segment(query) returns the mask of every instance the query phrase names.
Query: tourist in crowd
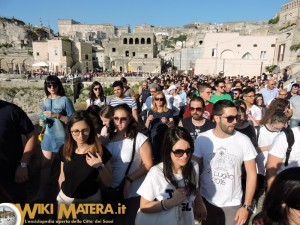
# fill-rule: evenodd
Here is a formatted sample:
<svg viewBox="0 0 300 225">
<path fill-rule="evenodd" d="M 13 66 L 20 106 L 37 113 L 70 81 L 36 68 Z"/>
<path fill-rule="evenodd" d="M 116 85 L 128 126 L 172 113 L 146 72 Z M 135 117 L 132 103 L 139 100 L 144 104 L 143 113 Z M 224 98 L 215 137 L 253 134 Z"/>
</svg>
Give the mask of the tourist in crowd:
<svg viewBox="0 0 300 225">
<path fill-rule="evenodd" d="M 59 185 L 61 189 L 57 197 L 58 204 L 85 203 L 101 203 L 101 198 L 99 186 L 99 182 L 106 186 L 110 186 L 112 178 L 111 173 L 111 167 L 109 162 L 111 155 L 109 151 L 103 146 L 100 143 L 92 121 L 87 113 L 83 111 L 73 112 L 67 124 L 66 131 L 66 136 L 64 145 L 59 149 L 59 157 L 61 161 L 61 172 L 59 178 Z M 94 216 L 99 218 L 99 215 Z"/>
<path fill-rule="evenodd" d="M 134 224 L 135 216 L 139 207 L 140 198 L 136 192 L 143 181 L 146 174 L 153 164 L 151 149 L 151 146 L 146 136 L 138 132 L 138 125 L 132 115 L 130 107 L 126 104 L 121 104 L 114 107 L 114 112 L 113 119 L 116 129 L 117 130 L 110 135 L 110 141 L 107 146 L 108 149 L 112 155 L 111 164 L 112 162 L 112 173 L 113 177 L 112 184 L 113 188 L 117 187 L 125 177 L 126 178 L 124 189 L 124 193 L 126 208 L 126 213 L 125 218 L 116 218 L 116 220 L 121 219 L 115 224 L 127 224 L 129 225 Z M 134 154 L 132 164 L 126 177 L 125 172 L 132 158 L 132 154 Z M 133 152 L 133 143 L 135 143 L 135 152 Z"/>
<path fill-rule="evenodd" d="M 138 113 L 136 101 L 133 98 L 125 96 L 124 91 L 124 87 L 122 82 L 120 81 L 115 81 L 112 86 L 114 91 L 115 97 L 112 99 L 111 100 L 109 104 L 110 105 L 114 107 L 121 104 L 126 104 L 131 108 L 134 119 L 138 122 Z"/>
<path fill-rule="evenodd" d="M 232 99 L 230 95 L 226 93 L 225 92 L 225 84 L 223 80 L 216 80 L 214 83 L 214 87 L 216 88 L 216 92 L 211 96 L 210 101 L 211 103 L 215 104 L 217 101 L 222 100 L 228 100 L 232 101 Z"/>
<path fill-rule="evenodd" d="M 241 99 L 242 97 L 242 89 L 238 88 L 234 88 L 232 92 L 233 92 L 233 102 L 234 102 Z"/>
<path fill-rule="evenodd" d="M 89 97 L 86 101 L 87 107 L 89 107 L 91 105 L 96 105 L 101 108 L 103 106 L 108 104 L 108 102 L 106 96 L 104 96 L 104 93 L 102 85 L 97 81 L 94 81 L 90 87 L 89 96 Z"/>
<path fill-rule="evenodd" d="M 202 83 L 198 85 L 198 90 L 200 97 L 204 100 L 205 104 L 204 108 L 203 117 L 209 120 L 213 119 L 212 118 L 212 113 L 213 105 L 210 101 L 210 99 L 212 95 L 212 87 L 207 83 Z"/>
<path fill-rule="evenodd" d="M 161 161 L 160 160 L 160 150 L 162 142 L 163 135 L 169 126 L 170 127 L 174 126 L 173 117 L 173 113 L 171 109 L 167 108 L 167 104 L 165 95 L 160 90 L 153 95 L 152 102 L 153 107 L 149 110 L 148 116 L 146 120 L 145 125 L 150 131 L 150 140 L 152 147 L 152 152 L 154 160 L 154 164 L 156 164 Z"/>
<path fill-rule="evenodd" d="M 98 137 L 100 136 L 102 128 L 103 128 L 103 123 L 101 119 L 100 118 L 100 110 L 99 106 L 95 105 L 90 105 L 86 110 L 86 111 L 88 114 L 93 123 L 94 127 Z"/>
<path fill-rule="evenodd" d="M 291 96 L 290 102 L 290 106 L 292 113 L 290 124 L 290 126 L 291 128 L 299 126 L 300 122 L 300 95 L 296 95 L 292 97 Z"/>
<path fill-rule="evenodd" d="M 292 91 L 288 92 L 288 94 L 287 98 L 290 99 L 291 97 L 299 95 L 299 84 L 298 83 L 294 83 L 293 85 L 292 83 L 291 90 Z"/>
<path fill-rule="evenodd" d="M 263 117 L 266 111 L 266 105 L 264 104 L 264 100 L 262 95 L 261 93 L 257 93 L 256 95 L 255 93 L 254 104 L 259 108 L 260 108 L 262 114 L 262 118 Z"/>
<path fill-rule="evenodd" d="M 179 125 L 177 126 L 183 127 L 189 132 L 193 139 L 194 140 L 196 139 L 199 134 L 215 127 L 215 124 L 209 120 L 203 117 L 204 108 L 205 104 L 203 99 L 200 97 L 196 96 L 191 99 L 189 104 L 190 112 L 191 117 L 180 120 Z"/>
<path fill-rule="evenodd" d="M 28 116 L 21 108 L 14 104 L 1 100 L 0 101 L 0 167 L 1 171 L 0 182 L 0 203 L 7 202 L 24 204 L 27 199 L 26 192 L 26 182 L 29 178 L 28 167 L 35 144 L 34 126 Z M 22 135 L 26 138 L 23 146 Z"/>
<path fill-rule="evenodd" d="M 177 93 L 177 87 L 175 85 L 171 85 L 168 89 L 168 95 L 166 95 L 166 99 L 170 102 L 171 110 L 172 108 L 173 114 L 174 124 L 177 125 L 178 125 L 181 108 L 183 107 L 183 103 L 181 98 Z"/>
<path fill-rule="evenodd" d="M 295 168 L 289 168 L 278 174 L 265 197 L 262 210 L 262 220 L 252 223 L 255 225 L 265 224 L 263 225 L 296 225 L 300 224 L 300 194 L 300 167 Z"/>
<path fill-rule="evenodd" d="M 260 122 L 262 118 L 262 114 L 261 109 L 254 104 L 255 96 L 255 90 L 252 88 L 245 88 L 243 91 L 243 99 L 246 104 L 246 112 L 248 116 L 248 120 L 254 125 L 252 126 L 256 126 L 260 125 Z"/>
<path fill-rule="evenodd" d="M 147 175 L 144 181 L 137 192 L 140 196 L 141 195 L 140 208 L 143 213 L 154 213 L 169 210 L 174 207 L 178 207 L 178 224 L 195 225 L 195 218 L 206 220 L 206 210 L 200 194 L 199 185 L 199 168 L 197 163 L 191 160 L 191 156 L 194 151 L 194 145 L 193 140 L 189 133 L 184 129 L 179 127 L 175 127 L 168 130 L 165 135 L 164 142 L 162 146 L 162 162 L 152 168 Z"/>
<path fill-rule="evenodd" d="M 120 81 L 123 83 L 124 92 L 123 93 L 125 97 L 130 97 L 134 99 L 135 101 L 135 94 L 133 90 L 133 89 L 128 86 L 128 82 L 126 78 L 125 77 L 121 77 Z"/>
<path fill-rule="evenodd" d="M 109 135 L 114 131 L 115 126 L 114 128 L 112 117 L 113 119 L 113 110 L 114 110 L 112 106 L 108 105 L 101 107 L 101 109 L 99 115 L 102 122 L 103 126 L 101 130 L 100 136 L 100 140 L 105 143 L 107 143 Z"/>
<path fill-rule="evenodd" d="M 267 83 L 266 87 L 260 89 L 260 93 L 263 95 L 264 101 L 266 105 L 269 105 L 272 100 L 278 96 L 278 90 L 279 89 L 275 88 L 275 80 L 273 79 L 269 79 L 267 82 Z"/>
<path fill-rule="evenodd" d="M 44 189 L 50 177 L 53 160 L 54 153 L 57 153 L 59 149 L 64 142 L 65 136 L 65 125 L 70 117 L 74 111 L 73 105 L 70 99 L 66 97 L 64 89 L 62 84 L 60 80 L 57 76 L 51 76 L 51 75 L 46 78 L 44 83 L 44 87 L 46 98 L 43 102 L 42 109 L 43 114 L 43 118 L 39 121 L 41 126 L 45 126 L 45 131 L 43 139 L 41 143 L 41 147 L 43 155 L 41 162 L 41 168 L 39 189 L 37 195 L 36 200 L 41 200 L 45 197 L 44 194 Z"/>
</svg>

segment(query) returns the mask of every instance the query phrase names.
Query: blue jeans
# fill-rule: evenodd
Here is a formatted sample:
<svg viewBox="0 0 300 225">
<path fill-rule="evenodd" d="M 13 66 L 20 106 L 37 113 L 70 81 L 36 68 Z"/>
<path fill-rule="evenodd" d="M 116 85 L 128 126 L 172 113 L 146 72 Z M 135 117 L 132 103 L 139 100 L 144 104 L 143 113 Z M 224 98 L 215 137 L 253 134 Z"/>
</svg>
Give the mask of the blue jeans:
<svg viewBox="0 0 300 225">
<path fill-rule="evenodd" d="M 290 128 L 297 127 L 299 124 L 300 123 L 300 119 L 291 119 L 290 122 Z"/>
</svg>

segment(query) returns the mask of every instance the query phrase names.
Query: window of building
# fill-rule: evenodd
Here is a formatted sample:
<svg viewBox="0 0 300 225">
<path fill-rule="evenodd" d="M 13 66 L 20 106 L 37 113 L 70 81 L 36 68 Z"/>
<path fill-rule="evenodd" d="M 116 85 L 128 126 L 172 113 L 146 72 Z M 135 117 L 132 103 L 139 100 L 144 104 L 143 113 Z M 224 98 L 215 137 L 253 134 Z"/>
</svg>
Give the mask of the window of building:
<svg viewBox="0 0 300 225">
<path fill-rule="evenodd" d="M 116 52 L 116 48 L 112 48 L 112 52 Z"/>
<path fill-rule="evenodd" d="M 132 52 L 132 56 L 135 57 L 136 53 L 134 52 Z"/>
<path fill-rule="evenodd" d="M 135 44 L 139 44 L 139 39 L 137 37 L 135 40 Z"/>
<path fill-rule="evenodd" d="M 241 47 L 241 44 L 237 44 L 237 47 Z"/>
<path fill-rule="evenodd" d="M 115 66 L 115 61 L 112 61 L 111 64 L 111 66 Z"/>
<path fill-rule="evenodd" d="M 36 55 L 39 56 L 39 52 L 37 52 Z"/>
<path fill-rule="evenodd" d="M 199 44 L 202 45 L 203 43 L 202 39 L 200 42 L 199 40 Z"/>
<path fill-rule="evenodd" d="M 88 60 L 88 54 L 85 54 L 85 60 Z"/>
<path fill-rule="evenodd" d="M 121 68 L 120 66 L 120 72 L 124 71 L 123 70 L 122 66 Z"/>
<path fill-rule="evenodd" d="M 125 56 L 128 57 L 129 57 L 129 51 L 125 51 Z"/>
<path fill-rule="evenodd" d="M 246 53 L 242 56 L 242 59 L 252 59 L 252 55 L 248 52 Z"/>
<path fill-rule="evenodd" d="M 65 52 L 64 50 L 63 56 L 66 56 L 67 54 L 66 50 Z"/>
<path fill-rule="evenodd" d="M 151 44 L 151 38 L 147 38 L 147 44 Z"/>
<path fill-rule="evenodd" d="M 212 50 L 212 57 L 217 57 L 217 50 L 218 49 L 214 48 Z"/>
<path fill-rule="evenodd" d="M 142 71 L 142 66 L 138 66 L 137 69 L 138 72 Z"/>
<path fill-rule="evenodd" d="M 257 47 L 257 44 L 253 44 L 253 47 Z"/>
<path fill-rule="evenodd" d="M 144 54 L 144 58 L 147 58 L 148 56 L 148 54 Z"/>
<path fill-rule="evenodd" d="M 141 44 L 145 44 L 145 39 L 143 38 L 141 38 Z"/>
<path fill-rule="evenodd" d="M 271 44 L 271 47 L 275 47 L 275 44 Z"/>
<path fill-rule="evenodd" d="M 284 59 L 285 48 L 285 44 L 281 44 L 280 46 L 279 44 L 278 55 L 278 61 L 283 61 Z"/>
<path fill-rule="evenodd" d="M 87 61 L 86 63 L 86 67 L 88 67 L 89 63 Z"/>
<path fill-rule="evenodd" d="M 260 58 L 261 59 L 266 59 L 266 51 L 261 51 Z"/>
<path fill-rule="evenodd" d="M 133 44 L 133 38 L 130 38 L 129 40 L 129 44 Z"/>
<path fill-rule="evenodd" d="M 127 44 L 127 38 L 124 38 L 123 40 L 123 44 Z"/>
<path fill-rule="evenodd" d="M 58 55 L 57 50 L 55 48 L 54 53 L 56 55 Z"/>
</svg>

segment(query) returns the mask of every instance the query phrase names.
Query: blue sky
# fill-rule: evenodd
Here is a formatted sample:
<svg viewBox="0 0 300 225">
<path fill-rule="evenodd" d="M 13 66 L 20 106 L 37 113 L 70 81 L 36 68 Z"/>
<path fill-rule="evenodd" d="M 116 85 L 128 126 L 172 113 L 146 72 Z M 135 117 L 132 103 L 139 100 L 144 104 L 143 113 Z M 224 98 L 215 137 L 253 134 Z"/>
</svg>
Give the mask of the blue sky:
<svg viewBox="0 0 300 225">
<path fill-rule="evenodd" d="M 46 1 L 36 0 L 0 0 L 0 16 L 10 18 L 14 17 L 28 23 L 35 25 L 39 25 L 41 19 L 44 26 L 49 26 L 57 33 L 57 19 L 72 19 L 85 24 L 92 24 L 109 23 L 118 26 L 130 25 L 132 29 L 135 25 L 148 24 L 156 26 L 174 26 L 181 27 L 186 24 L 196 22 L 208 22 L 215 23 L 245 21 L 254 21 L 269 20 L 279 11 L 282 4 L 289 2 L 288 0 L 253 0 L 249 1 L 237 0 L 163 0 L 155 0 L 149 1 L 139 0 L 129 0 L 127 1 L 121 0 L 50 0 Z"/>
</svg>

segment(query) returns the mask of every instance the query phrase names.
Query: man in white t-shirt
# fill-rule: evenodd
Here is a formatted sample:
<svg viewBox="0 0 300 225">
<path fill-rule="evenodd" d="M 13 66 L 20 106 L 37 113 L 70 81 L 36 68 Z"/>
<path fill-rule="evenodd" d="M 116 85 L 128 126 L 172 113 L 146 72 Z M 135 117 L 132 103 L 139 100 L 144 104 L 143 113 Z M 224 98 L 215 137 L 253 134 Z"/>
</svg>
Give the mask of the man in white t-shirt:
<svg viewBox="0 0 300 225">
<path fill-rule="evenodd" d="M 207 210 L 208 217 L 206 221 L 202 221 L 202 225 L 215 225 L 234 224 L 241 225 L 245 223 L 251 210 L 252 199 L 256 188 L 256 181 L 257 177 L 255 161 L 257 153 L 249 138 L 243 134 L 234 130 L 238 116 L 237 110 L 234 104 L 228 100 L 220 100 L 214 104 L 213 113 L 214 119 L 216 123 L 216 127 L 206 132 L 199 134 L 195 142 L 195 146 L 194 159 L 199 163 L 200 167 L 203 167 L 200 182 L 201 191 Z M 242 203 L 243 192 L 242 190 L 241 177 L 242 173 L 241 169 L 244 162 L 247 177 L 246 184 L 245 199 Z"/>
<path fill-rule="evenodd" d="M 275 139 L 269 151 L 269 152 L 266 169 L 267 184 L 268 188 L 269 189 L 273 181 L 278 173 L 288 168 L 293 167 L 300 167 L 300 126 L 292 128 L 292 133 L 293 131 L 295 141 L 292 147 L 292 149 L 290 155 L 288 159 L 288 164 L 289 165 L 285 166 L 286 154 L 288 146 L 287 138 L 285 133 L 281 132 Z"/>
<path fill-rule="evenodd" d="M 243 93 L 243 98 L 247 108 L 246 111 L 246 112 L 248 116 L 248 120 L 251 120 L 254 126 L 255 126 L 259 125 L 262 118 L 262 112 L 260 108 L 258 106 L 254 105 L 255 95 L 255 89 L 253 88 L 245 88 L 242 93 Z"/>
</svg>

